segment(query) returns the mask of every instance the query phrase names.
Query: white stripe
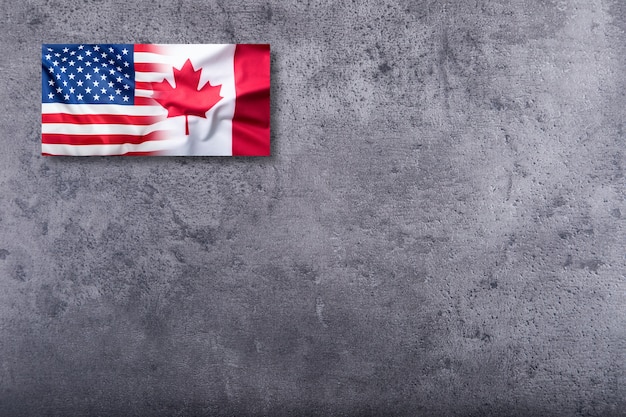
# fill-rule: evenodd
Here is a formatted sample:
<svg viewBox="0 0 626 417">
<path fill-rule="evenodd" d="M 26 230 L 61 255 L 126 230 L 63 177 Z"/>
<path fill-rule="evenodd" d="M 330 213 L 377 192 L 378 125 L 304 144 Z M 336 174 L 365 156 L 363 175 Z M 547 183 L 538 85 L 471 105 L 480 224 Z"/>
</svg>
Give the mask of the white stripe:
<svg viewBox="0 0 626 417">
<path fill-rule="evenodd" d="M 166 55 L 162 55 L 154 53 L 142 52 L 134 52 L 134 59 L 135 63 L 152 63 L 171 64 L 171 58 Z"/>
<path fill-rule="evenodd" d="M 80 115 L 91 114 L 129 115 L 130 116 L 157 116 L 167 114 L 167 110 L 160 106 L 132 106 L 109 104 L 95 105 L 81 104 L 42 103 L 42 114 L 49 114 L 60 113 Z"/>
<path fill-rule="evenodd" d="M 110 134 L 131 135 L 141 136 L 159 130 L 167 130 L 169 127 L 168 120 L 164 120 L 150 125 L 136 125 L 114 124 L 82 124 L 60 123 L 42 123 L 42 134 L 54 134 L 77 135 L 106 135 Z"/>
<path fill-rule="evenodd" d="M 136 72 L 135 75 L 135 81 L 138 82 L 159 82 L 163 80 L 167 74 L 163 73 L 153 72 Z"/>
<path fill-rule="evenodd" d="M 163 151 L 174 148 L 183 144 L 187 139 L 184 137 L 174 140 L 149 141 L 138 144 L 123 144 L 101 145 L 76 145 L 54 144 L 42 144 L 42 153 L 57 155 L 86 156 L 98 156 L 123 154 L 129 152 L 148 152 Z"/>
<path fill-rule="evenodd" d="M 136 90 L 135 91 L 135 96 L 138 97 L 152 97 L 152 96 L 154 92 L 153 90 L 144 90 L 138 89 Z"/>
</svg>

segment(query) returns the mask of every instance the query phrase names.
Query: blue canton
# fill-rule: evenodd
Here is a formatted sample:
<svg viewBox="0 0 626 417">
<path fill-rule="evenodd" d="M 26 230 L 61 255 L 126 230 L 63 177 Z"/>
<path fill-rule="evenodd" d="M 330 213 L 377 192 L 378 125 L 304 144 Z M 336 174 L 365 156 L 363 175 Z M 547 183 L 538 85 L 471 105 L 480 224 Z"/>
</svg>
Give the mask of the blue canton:
<svg viewBox="0 0 626 417">
<path fill-rule="evenodd" d="M 133 44 L 43 44 L 42 49 L 42 103 L 84 104 L 112 104 L 133 105 L 135 80 L 134 73 Z"/>
</svg>

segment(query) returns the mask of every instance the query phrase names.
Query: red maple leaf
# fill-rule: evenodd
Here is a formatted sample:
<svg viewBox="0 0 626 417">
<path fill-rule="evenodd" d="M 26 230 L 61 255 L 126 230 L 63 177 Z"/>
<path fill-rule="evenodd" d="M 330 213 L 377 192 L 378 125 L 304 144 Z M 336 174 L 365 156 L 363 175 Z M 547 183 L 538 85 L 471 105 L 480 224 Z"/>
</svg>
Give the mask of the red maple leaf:
<svg viewBox="0 0 626 417">
<path fill-rule="evenodd" d="M 206 118 L 206 112 L 224 97 L 220 96 L 221 85 L 212 86 L 208 81 L 203 87 L 198 90 L 202 69 L 196 71 L 188 58 L 180 70 L 173 68 L 174 76 L 176 87 L 172 87 L 170 83 L 166 80 L 158 83 L 152 82 L 152 88 L 155 93 L 153 97 L 161 106 L 168 110 L 168 117 L 174 117 L 184 115 L 186 124 L 186 135 L 189 135 L 188 116 L 195 116 Z"/>
</svg>

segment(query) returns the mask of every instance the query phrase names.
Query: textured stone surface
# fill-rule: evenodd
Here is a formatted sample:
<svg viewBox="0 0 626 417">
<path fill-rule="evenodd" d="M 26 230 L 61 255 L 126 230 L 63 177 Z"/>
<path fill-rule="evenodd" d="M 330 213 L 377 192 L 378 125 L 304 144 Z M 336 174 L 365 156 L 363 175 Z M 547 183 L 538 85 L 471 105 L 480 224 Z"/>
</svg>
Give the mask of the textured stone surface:
<svg viewBox="0 0 626 417">
<path fill-rule="evenodd" d="M 60 415 L 478 415 L 626 415 L 626 194 L 625 164 L 626 6 L 622 0 L 364 1 L 252 1 L 24 1 L 0 3 L 0 138 L 0 416 Z M 92 41 L 194 43 L 269 42 L 272 46 L 272 157 L 267 159 L 187 158 L 42 158 L 40 151 L 40 43 Z"/>
</svg>

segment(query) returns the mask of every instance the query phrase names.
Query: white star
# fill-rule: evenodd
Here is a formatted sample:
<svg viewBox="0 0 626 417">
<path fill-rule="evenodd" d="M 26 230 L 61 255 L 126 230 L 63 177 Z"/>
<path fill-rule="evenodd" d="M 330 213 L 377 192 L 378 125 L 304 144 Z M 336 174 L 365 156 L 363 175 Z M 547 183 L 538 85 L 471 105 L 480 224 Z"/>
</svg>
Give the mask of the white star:
<svg viewBox="0 0 626 417">
<path fill-rule="evenodd" d="M 106 92 L 106 88 L 103 88 L 100 90 L 102 94 L 105 94 Z"/>
<path fill-rule="evenodd" d="M 70 54 L 71 56 L 75 55 L 75 51 L 71 51 Z"/>
<path fill-rule="evenodd" d="M 113 82 L 109 82 L 108 85 L 111 89 L 112 88 L 114 84 Z"/>
<path fill-rule="evenodd" d="M 50 86 L 53 86 L 54 85 L 54 81 L 53 80 L 49 80 L 48 82 Z"/>
<path fill-rule="evenodd" d="M 60 74 L 56 74 L 56 78 L 59 79 L 61 78 L 61 75 Z"/>
<path fill-rule="evenodd" d="M 50 73 L 54 73 L 54 68 L 52 67 L 50 67 L 49 70 Z"/>
<path fill-rule="evenodd" d="M 49 93 L 48 95 L 49 99 L 53 99 L 54 95 L 53 93 Z"/>
<path fill-rule="evenodd" d="M 66 46 L 63 50 L 64 53 L 67 53 L 69 50 Z"/>
<path fill-rule="evenodd" d="M 126 55 L 127 55 L 128 51 L 125 47 L 122 51 L 123 54 Z"/>
<path fill-rule="evenodd" d="M 86 93 L 91 93 L 91 88 L 88 87 L 85 89 Z"/>
<path fill-rule="evenodd" d="M 109 71 L 110 75 L 113 75 L 115 72 L 115 70 L 111 69 Z"/>
<path fill-rule="evenodd" d="M 80 55 L 76 58 L 80 61 L 84 60 L 83 59 L 83 56 L 81 55 Z"/>
<path fill-rule="evenodd" d="M 104 51 L 102 54 L 101 52 L 101 57 L 104 58 L 108 57 L 107 56 L 107 55 Z"/>
<path fill-rule="evenodd" d="M 68 83 L 66 83 L 68 82 L 64 80 L 63 82 L 63 86 L 67 86 Z"/>
<path fill-rule="evenodd" d="M 93 84 L 96 88 L 97 87 L 99 86 L 99 81 L 94 81 Z"/>
<path fill-rule="evenodd" d="M 109 96 L 110 101 L 112 101 L 116 98 L 112 95 Z"/>
<path fill-rule="evenodd" d="M 102 67 L 106 67 L 109 65 L 107 63 L 103 62 L 101 63 Z"/>
<path fill-rule="evenodd" d="M 118 66 L 117 68 L 116 66 L 116 68 L 118 72 L 122 72 L 122 68 Z"/>
<path fill-rule="evenodd" d="M 90 74 L 86 74 L 85 77 L 87 80 L 90 80 L 92 75 Z"/>
<path fill-rule="evenodd" d="M 72 73 L 68 75 L 69 79 L 72 80 L 75 78 L 75 74 Z"/>
<path fill-rule="evenodd" d="M 95 100 L 99 100 L 100 96 L 97 94 L 93 96 L 94 101 Z"/>
<path fill-rule="evenodd" d="M 66 68 L 65 67 L 61 67 L 61 72 L 64 73 L 66 72 Z"/>
<path fill-rule="evenodd" d="M 90 65 L 91 67 L 91 62 L 88 61 L 84 64 L 89 67 Z"/>
<path fill-rule="evenodd" d="M 74 66 L 75 62 L 73 60 L 69 62 L 70 67 L 71 66 Z"/>
<path fill-rule="evenodd" d="M 108 60 L 109 64 L 114 65 L 115 61 L 113 60 L 109 60 L 109 62 Z"/>
<path fill-rule="evenodd" d="M 83 95 L 82 94 L 78 94 L 77 97 L 78 100 L 82 100 L 83 99 Z"/>
<path fill-rule="evenodd" d="M 60 57 L 61 54 L 59 53 L 55 53 L 54 56 L 59 57 Z"/>
<path fill-rule="evenodd" d="M 95 57 L 94 57 L 93 61 L 95 62 L 99 62 L 99 58 Z"/>
<path fill-rule="evenodd" d="M 72 87 L 70 87 L 69 92 L 73 94 L 75 91 L 76 90 Z"/>
<path fill-rule="evenodd" d="M 127 67 L 129 67 L 129 63 L 128 62 L 124 62 L 124 66 Z"/>
<path fill-rule="evenodd" d="M 94 69 L 94 73 L 98 73 L 99 72 L 99 68 L 95 67 Z"/>
<path fill-rule="evenodd" d="M 121 60 L 122 56 L 121 58 L 121 55 L 117 54 L 116 56 L 117 60 Z"/>
<path fill-rule="evenodd" d="M 77 83 L 78 86 L 82 86 L 83 85 L 83 81 L 82 80 L 78 80 Z"/>
<path fill-rule="evenodd" d="M 67 94 L 65 94 L 64 97 L 65 100 L 69 100 L 70 96 Z"/>
<path fill-rule="evenodd" d="M 61 60 L 62 62 L 66 62 L 67 61 L 67 57 L 63 57 Z"/>
<path fill-rule="evenodd" d="M 78 67 L 77 70 L 77 72 L 82 73 L 83 69 L 82 67 Z"/>
<path fill-rule="evenodd" d="M 114 51 L 115 50 L 111 47 L 109 47 L 109 50 L 112 54 Z"/>
<path fill-rule="evenodd" d="M 102 80 L 106 80 L 106 74 L 105 76 L 104 74 L 100 76 Z"/>
<path fill-rule="evenodd" d="M 126 102 L 130 99 L 129 98 L 128 96 L 124 96 L 123 99 L 124 102 Z"/>
<path fill-rule="evenodd" d="M 124 74 L 125 78 L 129 78 L 129 74 Z"/>
<path fill-rule="evenodd" d="M 56 89 L 57 94 L 58 93 L 61 93 L 62 91 L 62 87 L 61 89 L 60 87 Z"/>
<path fill-rule="evenodd" d="M 48 51 L 53 51 L 53 49 L 51 48 L 47 48 Z"/>
<path fill-rule="evenodd" d="M 53 63 L 54 66 L 58 66 L 58 62 L 56 59 Z"/>
<path fill-rule="evenodd" d="M 81 50 L 84 48 L 84 45 L 81 45 L 77 48 Z"/>
<path fill-rule="evenodd" d="M 100 47 L 97 45 L 95 46 L 94 47 L 93 49 L 96 51 L 99 51 Z"/>
<path fill-rule="evenodd" d="M 128 90 L 130 88 L 128 84 L 124 84 L 123 88 L 126 90 Z"/>
<path fill-rule="evenodd" d="M 118 83 L 121 83 L 122 81 L 122 77 L 117 77 L 116 79 Z"/>
<path fill-rule="evenodd" d="M 89 50 L 88 49 L 85 53 L 85 55 L 90 56 L 91 56 L 92 52 Z"/>
<path fill-rule="evenodd" d="M 46 54 L 48 55 L 45 55 L 46 60 L 50 60 L 51 59 L 51 55 L 50 54 Z"/>
<path fill-rule="evenodd" d="M 122 94 L 121 93 L 121 91 L 119 88 L 115 90 L 115 93 L 118 95 Z"/>
</svg>

